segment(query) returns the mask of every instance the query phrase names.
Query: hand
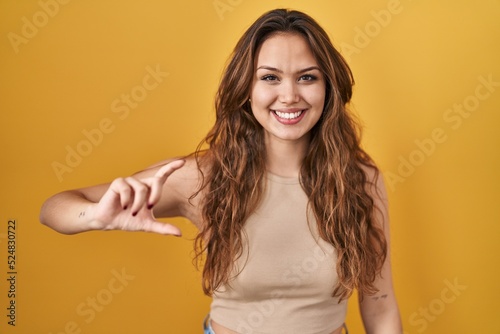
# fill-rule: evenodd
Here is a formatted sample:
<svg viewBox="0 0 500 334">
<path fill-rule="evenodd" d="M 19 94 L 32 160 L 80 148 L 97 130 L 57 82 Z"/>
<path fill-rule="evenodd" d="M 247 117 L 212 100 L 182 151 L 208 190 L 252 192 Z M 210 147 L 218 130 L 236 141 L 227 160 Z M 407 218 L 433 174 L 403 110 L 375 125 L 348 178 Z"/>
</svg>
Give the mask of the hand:
<svg viewBox="0 0 500 334">
<path fill-rule="evenodd" d="M 161 195 L 163 186 L 169 176 L 184 165 L 185 160 L 176 160 L 161 167 L 154 176 L 142 179 L 138 179 L 133 177 L 119 178 L 113 181 L 106 192 L 98 203 L 93 207 L 91 216 L 94 223 L 99 229 L 108 230 L 118 230 L 151 232 L 169 235 L 181 236 L 181 230 L 175 226 L 157 221 L 153 214 L 153 207 L 159 202 Z"/>
</svg>

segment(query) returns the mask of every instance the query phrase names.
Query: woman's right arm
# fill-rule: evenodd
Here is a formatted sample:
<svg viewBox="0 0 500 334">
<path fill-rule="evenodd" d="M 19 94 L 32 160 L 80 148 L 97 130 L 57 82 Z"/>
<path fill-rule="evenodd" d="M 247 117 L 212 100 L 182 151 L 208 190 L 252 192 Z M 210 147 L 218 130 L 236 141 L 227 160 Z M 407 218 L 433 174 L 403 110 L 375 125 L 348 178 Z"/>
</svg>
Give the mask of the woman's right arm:
<svg viewBox="0 0 500 334">
<path fill-rule="evenodd" d="M 174 178 L 168 187 L 164 186 L 170 176 L 178 169 L 184 166 L 185 160 L 176 160 L 163 165 L 148 169 L 131 177 L 115 179 L 112 183 L 85 188 L 61 192 L 47 199 L 43 205 L 40 214 L 41 223 L 63 234 L 72 234 L 95 230 L 119 230 L 152 232 L 170 235 L 181 236 L 181 231 L 175 226 L 157 221 L 154 216 L 153 211 L 160 212 L 162 216 L 177 216 L 182 214 L 182 207 L 185 201 L 184 191 L 177 189 L 184 183 Z"/>
</svg>

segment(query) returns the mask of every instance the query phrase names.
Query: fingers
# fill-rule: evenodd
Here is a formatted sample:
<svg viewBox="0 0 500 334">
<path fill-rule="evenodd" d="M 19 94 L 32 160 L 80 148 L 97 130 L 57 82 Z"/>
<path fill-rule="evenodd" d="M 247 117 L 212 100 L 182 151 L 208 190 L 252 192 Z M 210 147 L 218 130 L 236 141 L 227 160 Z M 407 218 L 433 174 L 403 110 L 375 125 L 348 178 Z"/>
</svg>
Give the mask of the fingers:
<svg viewBox="0 0 500 334">
<path fill-rule="evenodd" d="M 110 190 L 111 190 L 118 195 L 120 202 L 120 204 L 125 211 L 130 205 L 130 203 L 132 196 L 132 190 L 129 184 L 122 178 L 118 178 L 113 181 L 110 186 Z"/>
<path fill-rule="evenodd" d="M 177 160 L 164 165 L 157 171 L 153 177 L 140 180 L 133 177 L 119 178 L 113 181 L 110 187 L 111 190 L 119 196 L 121 207 L 125 210 L 130 208 L 131 212 L 134 216 L 144 207 L 151 209 L 156 204 L 157 204 L 161 196 L 163 186 L 169 176 L 175 171 L 180 168 L 185 164 L 185 160 Z"/>
<path fill-rule="evenodd" d="M 155 177 L 159 178 L 164 183 L 169 176 L 175 171 L 180 168 L 185 164 L 185 160 L 175 160 L 163 166 L 156 172 Z"/>
<path fill-rule="evenodd" d="M 151 208 L 160 200 L 162 188 L 168 177 L 174 172 L 185 164 L 185 160 L 177 160 L 167 164 L 159 169 L 151 181 L 150 188 L 150 195 L 148 201 L 148 208 Z"/>
<path fill-rule="evenodd" d="M 129 198 L 129 204 L 131 201 L 131 211 L 133 216 L 135 216 L 141 208 L 145 205 L 147 205 L 147 201 L 149 196 L 150 190 L 149 186 L 142 182 L 132 177 L 127 177 L 125 180 L 133 190 L 133 201 Z"/>
<path fill-rule="evenodd" d="M 131 177 L 126 178 L 119 178 L 113 181 L 110 186 L 110 190 L 117 194 L 119 198 L 121 207 L 125 210 L 130 209 L 134 217 L 137 213 L 146 202 L 149 194 L 149 186 L 143 183 L 138 180 Z"/>
<path fill-rule="evenodd" d="M 149 222 L 143 226 L 143 231 L 146 232 L 158 233 L 160 234 L 177 236 L 178 237 L 182 236 L 181 230 L 177 227 L 173 225 L 165 223 L 163 223 L 155 221 L 151 221 Z"/>
</svg>

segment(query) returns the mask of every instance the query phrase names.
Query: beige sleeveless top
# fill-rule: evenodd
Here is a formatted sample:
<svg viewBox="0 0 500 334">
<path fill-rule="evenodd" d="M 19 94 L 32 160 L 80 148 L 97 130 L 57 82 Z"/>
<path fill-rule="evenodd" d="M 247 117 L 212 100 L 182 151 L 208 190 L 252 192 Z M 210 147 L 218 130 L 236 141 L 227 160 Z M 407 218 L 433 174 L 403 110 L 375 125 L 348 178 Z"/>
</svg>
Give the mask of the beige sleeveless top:
<svg viewBox="0 0 500 334">
<path fill-rule="evenodd" d="M 318 236 L 316 222 L 312 212 L 307 213 L 307 197 L 296 178 L 285 178 L 268 174 L 266 189 L 262 203 L 249 218 L 244 228 L 247 238 L 242 257 L 236 262 L 238 275 L 225 286 L 214 293 L 211 308 L 211 318 L 220 325 L 239 333 L 268 334 L 291 333 L 312 334 L 329 334 L 344 324 L 347 308 L 347 303 L 331 296 L 338 279 L 335 268 L 336 254 L 333 247 Z"/>
</svg>

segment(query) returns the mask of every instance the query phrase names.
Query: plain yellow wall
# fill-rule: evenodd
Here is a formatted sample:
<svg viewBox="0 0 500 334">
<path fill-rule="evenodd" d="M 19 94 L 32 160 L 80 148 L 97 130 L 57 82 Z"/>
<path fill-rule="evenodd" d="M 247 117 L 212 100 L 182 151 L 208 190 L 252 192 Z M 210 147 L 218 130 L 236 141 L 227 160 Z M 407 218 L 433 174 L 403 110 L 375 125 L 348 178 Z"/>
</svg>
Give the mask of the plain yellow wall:
<svg viewBox="0 0 500 334">
<path fill-rule="evenodd" d="M 1 134 L 0 247 L 1 251 L 0 333 L 149 333 L 201 333 L 201 322 L 209 308 L 210 299 L 202 294 L 199 274 L 192 265 L 192 239 L 196 232 L 186 220 L 171 219 L 185 231 L 183 239 L 147 234 L 119 232 L 94 232 L 66 237 L 38 224 L 38 213 L 43 200 L 61 190 L 105 182 L 134 172 L 164 158 L 191 153 L 213 122 L 213 97 L 225 61 L 241 33 L 263 12 L 276 7 L 290 7 L 308 12 L 322 24 L 350 62 L 356 79 L 355 95 L 352 106 L 365 125 L 363 144 L 385 172 L 391 204 L 394 278 L 406 333 L 500 333 L 499 243 L 500 131 L 500 4 L 499 0 L 466 1 L 382 0 L 372 1 L 268 0 L 130 1 L 0 0 L 0 118 Z M 8 220 L 16 219 L 16 298 L 8 298 Z M 354 334 L 363 332 L 356 301 L 351 300 L 347 322 Z M 16 300 L 16 327 L 7 325 L 10 301 Z"/>
</svg>

